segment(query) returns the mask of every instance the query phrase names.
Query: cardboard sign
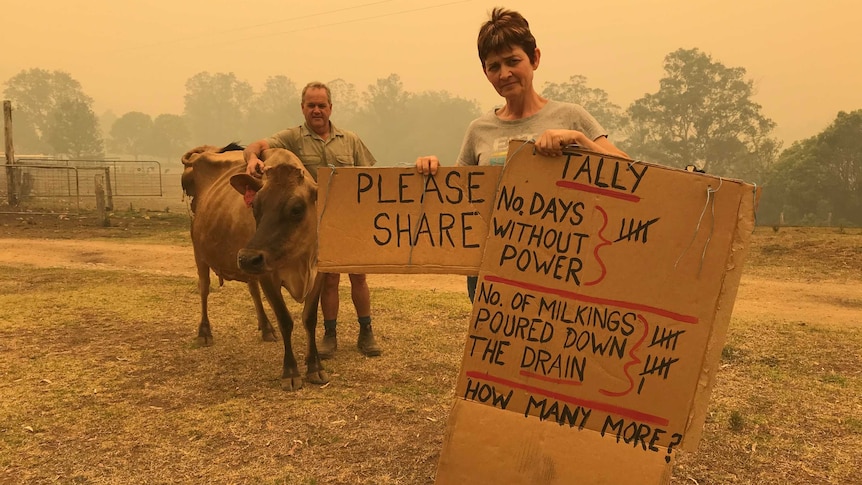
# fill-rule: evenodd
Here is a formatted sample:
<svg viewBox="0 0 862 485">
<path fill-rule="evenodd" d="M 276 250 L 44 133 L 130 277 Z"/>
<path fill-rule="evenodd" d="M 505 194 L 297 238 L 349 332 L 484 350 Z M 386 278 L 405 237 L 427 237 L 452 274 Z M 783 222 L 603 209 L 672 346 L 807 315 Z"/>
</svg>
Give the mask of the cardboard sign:
<svg viewBox="0 0 862 485">
<path fill-rule="evenodd" d="M 505 477 L 505 483 L 535 483 L 538 470 L 513 461 L 511 457 L 531 453 L 551 476 L 542 483 L 667 483 L 673 448 L 696 449 L 741 270 L 741 264 L 753 226 L 755 188 L 743 183 L 579 151 L 560 158 L 539 157 L 513 141 L 494 205 L 456 396 L 438 472 L 438 483 L 460 483 L 490 474 Z M 484 442 L 481 464 L 463 454 Z"/>
<path fill-rule="evenodd" d="M 436 176 L 423 176 L 413 168 L 350 168 L 319 169 L 318 215 L 320 220 L 319 269 L 331 272 L 477 274 L 482 256 L 482 247 L 488 232 L 488 219 L 494 199 L 501 167 L 441 167 Z"/>
<path fill-rule="evenodd" d="M 437 483 L 572 483 L 661 484 L 669 482 L 673 449 L 696 449 L 751 234 L 758 191 L 750 184 L 577 150 L 555 158 L 534 155 L 531 143 L 512 141 L 506 166 L 441 169 L 435 177 L 423 178 L 412 169 L 343 169 L 319 176 L 320 268 L 325 271 L 471 273 L 481 275 L 453 405 L 437 472 Z"/>
</svg>

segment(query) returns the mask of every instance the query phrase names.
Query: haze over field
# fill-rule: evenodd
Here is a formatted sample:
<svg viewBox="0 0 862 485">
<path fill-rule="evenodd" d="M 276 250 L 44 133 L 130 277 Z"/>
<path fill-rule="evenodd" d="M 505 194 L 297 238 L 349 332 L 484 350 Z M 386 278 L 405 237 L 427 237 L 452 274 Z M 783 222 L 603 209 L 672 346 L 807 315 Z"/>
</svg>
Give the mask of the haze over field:
<svg viewBox="0 0 862 485">
<path fill-rule="evenodd" d="M 134 2 L 129 4 L 105 0 L 91 0 L 83 4 L 47 0 L 40 2 L 6 2 L 2 8 L 0 84 L 26 68 L 68 71 L 94 99 L 97 115 L 109 110 L 118 115 L 131 111 L 182 114 L 186 80 L 200 72 L 232 72 L 258 89 L 267 77 L 284 74 L 300 86 L 311 80 L 344 79 L 362 92 L 379 78 L 398 73 L 407 91 L 445 90 L 455 95 L 478 101 L 484 111 L 502 102 L 482 75 L 475 48 L 476 32 L 492 7 L 500 5 L 521 11 L 530 22 L 543 56 L 535 84 L 540 91 L 546 82 L 563 82 L 576 73 L 586 75 L 590 86 L 606 90 L 612 102 L 624 108 L 646 93 L 657 92 L 664 56 L 679 48 L 699 48 L 727 67 L 744 67 L 757 88 L 754 100 L 763 106 L 763 114 L 778 123 L 774 134 L 786 143 L 815 135 L 833 120 L 838 111 L 862 109 L 862 36 L 856 31 L 862 4 L 848 0 L 817 2 L 651 0 L 610 0 L 605 2 L 442 0 L 292 2 L 259 0 L 230 4 L 200 0 Z M 333 120 L 339 119 L 336 105 Z"/>
</svg>

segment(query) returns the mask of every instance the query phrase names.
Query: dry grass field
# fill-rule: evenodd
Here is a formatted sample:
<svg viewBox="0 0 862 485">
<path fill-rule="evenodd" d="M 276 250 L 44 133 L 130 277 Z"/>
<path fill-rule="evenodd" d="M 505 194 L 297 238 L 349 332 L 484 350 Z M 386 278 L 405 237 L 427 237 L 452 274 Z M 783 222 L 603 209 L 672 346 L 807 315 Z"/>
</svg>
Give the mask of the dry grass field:
<svg viewBox="0 0 862 485">
<path fill-rule="evenodd" d="M 228 283 L 212 292 L 209 305 L 216 345 L 200 349 L 193 344 L 200 312 L 186 214 L 115 214 L 111 227 L 99 227 L 92 218 L 0 214 L 0 483 L 166 484 L 171 483 L 262 484 L 432 484 L 462 353 L 470 308 L 460 276 L 370 275 L 375 332 L 385 351 L 380 358 L 366 359 L 351 344 L 357 334 L 347 287 L 342 287 L 340 350 L 335 359 L 325 362 L 333 381 L 291 393 L 280 390 L 281 343 L 261 342 L 244 284 Z M 758 228 L 744 273 L 698 452 L 676 454 L 673 484 L 862 484 L 862 229 Z M 305 335 L 297 325 L 293 344 L 300 360 L 305 355 Z"/>
</svg>

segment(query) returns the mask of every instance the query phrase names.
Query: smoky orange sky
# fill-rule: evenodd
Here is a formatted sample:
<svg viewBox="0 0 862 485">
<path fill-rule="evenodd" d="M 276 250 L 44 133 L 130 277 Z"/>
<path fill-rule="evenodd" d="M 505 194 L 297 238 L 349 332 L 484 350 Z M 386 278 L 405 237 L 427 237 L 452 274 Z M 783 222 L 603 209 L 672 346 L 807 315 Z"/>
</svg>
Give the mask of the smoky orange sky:
<svg viewBox="0 0 862 485">
<path fill-rule="evenodd" d="M 286 75 L 300 86 L 311 80 L 345 79 L 361 92 L 381 78 L 397 73 L 407 91 L 443 90 L 479 102 L 484 111 L 502 102 L 482 74 L 474 43 L 478 29 L 492 7 L 502 6 L 520 11 L 529 20 L 543 55 L 534 82 L 540 92 L 546 82 L 565 82 L 572 74 L 586 75 L 589 86 L 604 89 L 614 103 L 624 108 L 637 98 L 657 91 L 665 55 L 679 48 L 699 48 L 727 67 L 743 67 L 756 87 L 755 100 L 778 125 L 775 133 L 785 144 L 820 133 L 840 112 L 862 108 L 862 34 L 858 33 L 862 3 L 848 0 L 794 1 L 769 0 L 727 1 L 698 0 L 510 1 L 504 3 L 475 0 L 302 1 L 248 0 L 239 3 L 216 0 L 161 0 L 7 1 L 2 5 L 0 84 L 29 67 L 67 71 L 94 100 L 97 116 L 110 109 L 118 116 L 130 111 L 182 114 L 186 80 L 200 72 L 232 72 L 259 91 L 268 76 Z M 332 119 L 339 119 L 336 104 Z"/>
</svg>

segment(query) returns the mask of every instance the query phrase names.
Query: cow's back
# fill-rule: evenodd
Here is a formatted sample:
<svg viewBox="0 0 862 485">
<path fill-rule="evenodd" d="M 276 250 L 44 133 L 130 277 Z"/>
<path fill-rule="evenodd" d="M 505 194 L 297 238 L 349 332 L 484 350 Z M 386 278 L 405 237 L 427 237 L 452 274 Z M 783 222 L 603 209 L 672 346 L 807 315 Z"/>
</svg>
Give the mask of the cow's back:
<svg viewBox="0 0 862 485">
<path fill-rule="evenodd" d="M 181 160 L 184 166 L 184 170 L 181 176 L 181 185 L 185 194 L 191 198 L 192 212 L 197 212 L 198 199 L 220 178 L 227 172 L 246 166 L 240 150 L 233 150 L 220 153 L 217 147 L 205 145 L 193 149 L 184 154 Z"/>
</svg>

